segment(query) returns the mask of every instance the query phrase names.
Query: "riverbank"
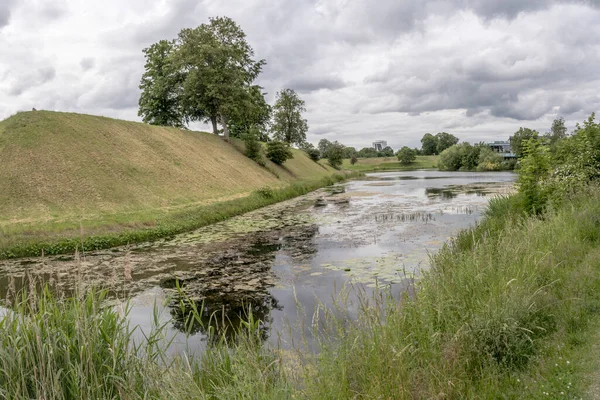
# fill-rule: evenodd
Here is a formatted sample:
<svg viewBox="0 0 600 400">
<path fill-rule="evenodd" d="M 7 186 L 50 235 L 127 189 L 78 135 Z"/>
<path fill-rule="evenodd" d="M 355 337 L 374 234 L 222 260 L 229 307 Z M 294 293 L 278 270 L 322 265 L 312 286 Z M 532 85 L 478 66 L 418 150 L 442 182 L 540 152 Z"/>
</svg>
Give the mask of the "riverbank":
<svg viewBox="0 0 600 400">
<path fill-rule="evenodd" d="M 437 169 L 437 165 L 439 156 L 416 156 L 415 161 L 408 165 L 401 164 L 395 156 L 393 157 L 359 158 L 356 164 L 352 165 L 349 159 L 343 160 L 342 169 L 363 172 L 371 172 L 404 171 L 408 171 L 426 169 Z"/>
<path fill-rule="evenodd" d="M 261 346 L 259 322 L 255 320 L 242 324 L 242 331 L 235 342 L 224 343 L 219 337 L 210 340 L 215 344 L 201 357 L 185 361 L 177 356 L 167 370 L 160 361 L 166 350 L 153 347 L 164 332 L 164 324 L 148 336 L 152 339 L 138 344 L 138 348 L 152 347 L 154 358 L 140 358 L 131 353 L 131 338 L 128 334 L 123 314 L 99 306 L 102 299 L 91 297 L 81 301 L 45 300 L 36 308 L 54 315 L 78 315 L 79 320 L 90 321 L 91 334 L 72 329 L 73 320 L 52 318 L 27 311 L 15 315 L 35 315 L 0 327 L 21 326 L 32 335 L 19 335 L 21 353 L 0 358 L 5 371 L 25 370 L 39 361 L 48 368 L 44 377 L 30 382 L 28 397 L 38 397 L 44 387 L 76 393 L 80 385 L 63 388 L 48 383 L 66 367 L 53 362 L 69 352 L 66 369 L 102 397 L 114 391 L 135 399 L 151 392 L 158 398 L 186 398 L 192 393 L 203 398 L 253 397 L 258 392 L 262 398 L 432 398 L 584 398 L 598 360 L 590 360 L 595 330 L 600 321 L 600 246 L 600 201 L 600 189 L 589 189 L 540 217 L 526 217 L 522 211 L 518 195 L 492 200 L 485 221 L 477 227 L 463 232 L 432 258 L 432 267 L 399 302 L 387 297 L 385 290 L 360 302 L 358 319 L 351 323 L 343 292 L 337 295 L 339 307 L 320 310 L 314 327 L 307 327 L 318 348 L 318 357 L 300 341 L 286 352 Z M 52 351 L 37 351 L 36 332 L 63 332 L 72 341 L 87 344 L 66 350 L 52 339 L 62 337 L 59 333 L 44 341 Z M 118 369 L 104 375 L 105 358 L 84 352 L 88 348 L 97 348 L 97 354 L 112 343 L 119 343 Z M 204 320 L 195 303 L 187 303 L 182 295 L 183 307 L 190 311 L 188 323 Z M 16 333 L 2 332 L 4 353 L 15 348 Z M 12 388 L 28 381 L 29 375 L 16 372 L 14 377 L 2 387 Z M 95 335 L 97 324 L 102 324 L 108 336 Z M 94 384 L 102 375 L 107 377 L 104 385 Z M 86 368 L 82 369 L 79 360 L 84 360 Z M 31 303 L 24 299 L 21 307 Z"/>
<path fill-rule="evenodd" d="M 28 233 L 26 237 L 5 235 L 0 241 L 0 258 L 32 257 L 98 250 L 159 239 L 190 231 L 201 227 L 272 204 L 305 194 L 314 190 L 348 179 L 360 176 L 359 172 L 341 172 L 316 181 L 298 182 L 282 188 L 260 188 L 248 195 L 230 200 L 203 205 L 183 207 L 177 210 L 156 210 L 139 214 L 129 214 L 128 219 L 136 218 L 141 224 L 123 224 L 118 220 L 111 224 L 111 216 L 105 216 L 97 229 L 63 230 L 60 225 L 47 229 Z M 143 223 L 145 216 L 152 223 Z"/>
</svg>

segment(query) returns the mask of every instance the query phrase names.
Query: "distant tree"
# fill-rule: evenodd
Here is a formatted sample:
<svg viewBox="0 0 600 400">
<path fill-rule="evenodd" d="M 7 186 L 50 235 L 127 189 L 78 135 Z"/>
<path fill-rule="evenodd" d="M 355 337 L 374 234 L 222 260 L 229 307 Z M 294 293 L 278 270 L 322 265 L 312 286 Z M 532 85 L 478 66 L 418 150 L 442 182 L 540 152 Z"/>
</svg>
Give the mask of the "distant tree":
<svg viewBox="0 0 600 400">
<path fill-rule="evenodd" d="M 416 155 L 419 156 L 423 155 L 422 150 L 418 148 L 415 147 L 413 150 L 414 150 Z"/>
<path fill-rule="evenodd" d="M 184 76 L 178 71 L 173 62 L 172 56 L 174 52 L 174 42 L 162 40 L 143 50 L 146 59 L 145 70 L 140 83 L 141 95 L 139 101 L 139 109 L 138 114 L 144 122 L 154 125 L 184 127 L 184 118 L 180 105 L 180 87 Z"/>
<path fill-rule="evenodd" d="M 448 133 L 444 132 L 441 132 L 436 135 L 437 143 L 437 154 L 441 154 L 441 152 L 450 147 L 458 143 L 459 139 L 456 137 Z"/>
<path fill-rule="evenodd" d="M 186 73 L 182 86 L 182 105 L 186 119 L 190 121 L 211 121 L 214 134 L 218 133 L 217 123 L 222 123 L 225 139 L 229 138 L 229 121 L 244 105 L 252 102 L 249 98 L 253 93 L 249 88 L 260 73 L 265 62 L 264 60 L 255 61 L 253 50 L 246 40 L 245 32 L 229 17 L 210 18 L 208 24 L 204 24 L 192 29 L 184 29 L 180 32 L 176 43 L 177 47 L 173 57 L 179 71 Z"/>
<path fill-rule="evenodd" d="M 350 161 L 351 165 L 355 165 L 358 161 L 358 159 L 357 154 L 353 154 L 351 157 Z"/>
<path fill-rule="evenodd" d="M 332 144 L 333 143 L 326 139 L 321 139 L 318 144 L 318 148 L 321 153 L 322 158 L 326 158 L 327 157 L 327 153 Z"/>
<path fill-rule="evenodd" d="M 516 133 L 509 138 L 510 143 L 511 147 L 511 151 L 518 157 L 522 157 L 524 148 L 524 142 L 530 139 L 537 139 L 539 135 L 537 131 L 527 128 L 521 127 Z"/>
<path fill-rule="evenodd" d="M 344 156 L 344 146 L 336 141 L 329 148 L 327 152 L 327 159 L 329 163 L 332 167 L 337 169 L 341 166 Z"/>
<path fill-rule="evenodd" d="M 434 155 L 438 154 L 438 138 L 433 135 L 429 133 L 426 133 L 421 140 L 422 147 L 422 151 L 423 155 Z"/>
<path fill-rule="evenodd" d="M 393 157 L 394 155 L 394 151 L 391 147 L 387 146 L 380 151 L 378 155 L 380 157 Z"/>
<path fill-rule="evenodd" d="M 396 154 L 399 161 L 402 165 L 408 165 L 415 161 L 416 157 L 416 152 L 412 149 L 406 146 L 403 146 Z"/>
<path fill-rule="evenodd" d="M 272 129 L 275 140 L 283 141 L 289 144 L 295 144 L 300 145 L 306 141 L 306 133 L 308 129 L 307 119 L 302 118 L 302 113 L 306 111 L 304 102 L 293 89 L 285 89 L 277 94 L 277 99 L 274 106 L 273 124 Z"/>
<path fill-rule="evenodd" d="M 363 158 L 370 158 L 377 157 L 378 155 L 378 153 L 374 148 L 370 147 L 365 147 L 358 152 L 358 157 Z"/>
<path fill-rule="evenodd" d="M 479 157 L 481 150 L 482 146 L 478 144 L 471 146 L 468 142 L 464 142 L 462 145 L 464 153 L 463 153 L 461 165 L 460 169 L 472 171 L 476 169 L 479 163 Z"/>
<path fill-rule="evenodd" d="M 253 85 L 247 88 L 247 96 L 241 99 L 239 106 L 235 108 L 229 119 L 229 129 L 231 137 L 243 138 L 252 128 L 256 128 L 253 133 L 258 141 L 268 141 L 268 125 L 271 118 L 272 107 L 266 101 L 260 86 Z"/>
<path fill-rule="evenodd" d="M 353 147 L 345 147 L 344 150 L 344 158 L 349 159 L 353 156 L 357 154 L 357 150 Z"/>
<path fill-rule="evenodd" d="M 463 159 L 465 155 L 465 146 L 459 145 L 453 145 L 440 153 L 438 165 L 440 170 L 453 171 L 459 170 L 462 166 Z"/>
<path fill-rule="evenodd" d="M 558 141 L 567 137 L 567 127 L 566 129 L 564 118 L 560 117 L 553 121 L 553 123 L 550 132 L 545 135 L 548 140 L 549 140 L 550 144 L 554 144 Z"/>
<path fill-rule="evenodd" d="M 281 165 L 289 159 L 293 158 L 293 154 L 288 144 L 280 141 L 271 141 L 267 143 L 267 157 L 276 164 Z"/>
</svg>

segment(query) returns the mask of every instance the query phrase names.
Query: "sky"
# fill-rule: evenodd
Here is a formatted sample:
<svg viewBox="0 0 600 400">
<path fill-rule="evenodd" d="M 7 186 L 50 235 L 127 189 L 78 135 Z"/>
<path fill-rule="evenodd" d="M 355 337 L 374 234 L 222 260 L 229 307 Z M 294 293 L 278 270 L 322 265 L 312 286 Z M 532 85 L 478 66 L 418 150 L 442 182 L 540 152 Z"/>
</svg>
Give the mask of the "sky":
<svg viewBox="0 0 600 400">
<path fill-rule="evenodd" d="M 360 148 L 382 139 L 396 149 L 402 146 L 418 147 L 424 133 L 449 132 L 467 142 L 505 140 L 521 126 L 547 132 L 555 118 L 563 116 L 570 130 L 600 108 L 600 0 L 203 0 L 0 0 L 0 120 L 22 110 L 40 109 L 76 112 L 138 121 L 139 82 L 144 69 L 143 49 L 162 39 L 174 39 L 182 28 L 196 27 L 214 16 L 230 16 L 243 28 L 257 58 L 268 62 L 258 80 L 272 105 L 279 90 L 291 87 L 306 101 L 309 141 L 316 144 L 322 138 Z"/>
</svg>

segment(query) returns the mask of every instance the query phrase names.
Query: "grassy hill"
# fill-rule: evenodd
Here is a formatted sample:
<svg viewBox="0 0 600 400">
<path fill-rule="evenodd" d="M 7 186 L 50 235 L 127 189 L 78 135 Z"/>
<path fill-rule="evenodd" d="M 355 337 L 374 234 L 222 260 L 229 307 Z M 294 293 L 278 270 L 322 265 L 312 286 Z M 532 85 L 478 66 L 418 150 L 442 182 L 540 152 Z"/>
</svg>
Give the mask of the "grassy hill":
<svg viewBox="0 0 600 400">
<path fill-rule="evenodd" d="M 298 182 L 314 182 L 335 173 L 330 167 L 312 162 L 302 151 L 294 151 L 294 157 L 282 167 L 269 162 L 264 169 L 243 155 L 239 147 L 227 143 L 213 134 L 163 127 L 96 116 L 42 111 L 21 112 L 0 123 L 0 234 L 0 248 L 48 237 L 71 237 L 83 226 L 88 233 L 96 234 L 155 225 L 160 217 L 194 207 L 246 197 L 260 187 L 282 188 Z"/>
</svg>

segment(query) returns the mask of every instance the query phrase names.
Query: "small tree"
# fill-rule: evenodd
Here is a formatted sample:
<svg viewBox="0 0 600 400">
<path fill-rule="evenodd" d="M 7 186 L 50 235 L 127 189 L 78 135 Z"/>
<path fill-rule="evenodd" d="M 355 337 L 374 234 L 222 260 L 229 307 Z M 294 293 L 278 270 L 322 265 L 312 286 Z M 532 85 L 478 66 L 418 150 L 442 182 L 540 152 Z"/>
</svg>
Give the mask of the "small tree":
<svg viewBox="0 0 600 400">
<path fill-rule="evenodd" d="M 406 146 L 403 146 L 396 154 L 399 161 L 402 165 L 408 165 L 415 161 L 416 157 L 416 152 L 412 149 Z"/>
<path fill-rule="evenodd" d="M 510 143 L 511 147 L 511 151 L 519 158 L 524 155 L 524 142 L 525 142 L 531 139 L 537 139 L 539 135 L 537 131 L 527 128 L 521 127 L 516 133 L 509 138 Z"/>
<path fill-rule="evenodd" d="M 260 132 L 257 127 L 252 127 L 246 134 L 244 137 L 245 145 L 245 152 L 246 156 L 255 161 L 260 165 L 264 165 L 264 161 L 261 152 L 261 145 L 258 139 Z"/>
<path fill-rule="evenodd" d="M 421 140 L 422 146 L 422 151 L 423 155 L 433 155 L 438 154 L 437 147 L 438 149 L 438 138 L 430 133 L 426 133 Z"/>
<path fill-rule="evenodd" d="M 336 142 L 329 147 L 327 154 L 327 158 L 329 163 L 332 167 L 337 169 L 341 166 L 344 156 L 344 146 Z"/>
<path fill-rule="evenodd" d="M 356 154 L 353 154 L 350 160 L 351 165 L 355 165 L 358 161 L 358 158 Z"/>
<path fill-rule="evenodd" d="M 283 141 L 291 145 L 292 144 L 302 145 L 306 140 L 306 133 L 308 130 L 307 120 L 302 117 L 302 113 L 306 112 L 305 103 L 293 89 L 285 89 L 276 94 L 277 98 L 274 107 L 273 124 L 272 129 L 275 140 Z"/>
<path fill-rule="evenodd" d="M 286 143 L 278 141 L 272 141 L 267 143 L 267 157 L 276 164 L 281 165 L 289 159 L 293 158 L 293 154 L 289 147 Z"/>
</svg>

